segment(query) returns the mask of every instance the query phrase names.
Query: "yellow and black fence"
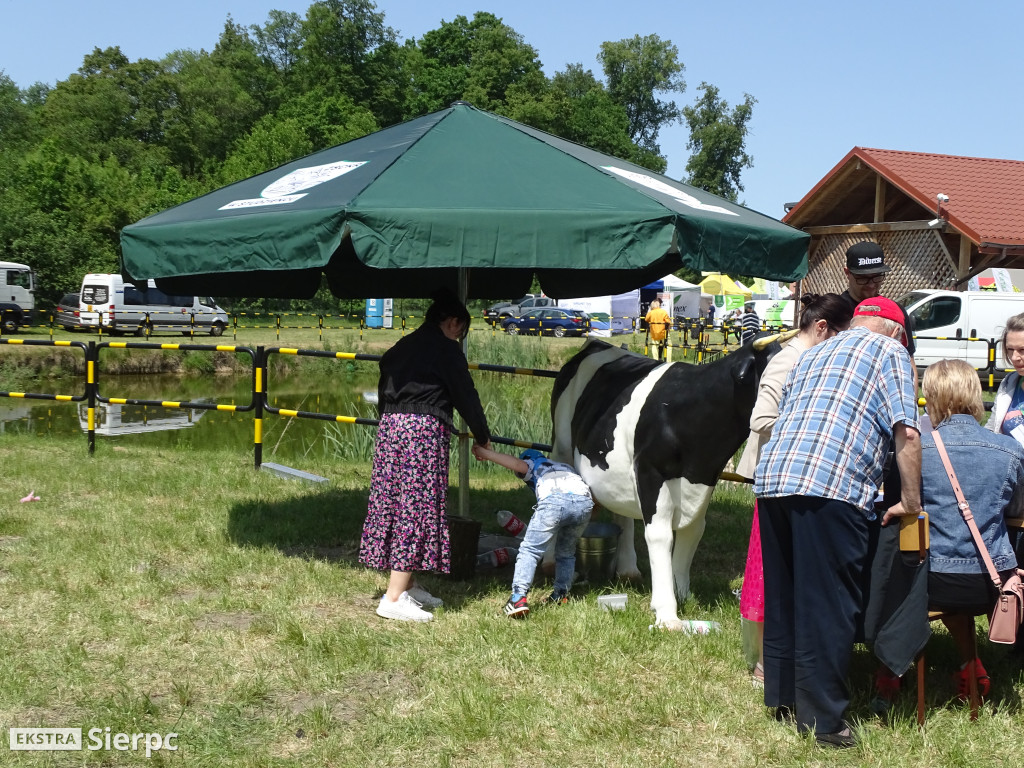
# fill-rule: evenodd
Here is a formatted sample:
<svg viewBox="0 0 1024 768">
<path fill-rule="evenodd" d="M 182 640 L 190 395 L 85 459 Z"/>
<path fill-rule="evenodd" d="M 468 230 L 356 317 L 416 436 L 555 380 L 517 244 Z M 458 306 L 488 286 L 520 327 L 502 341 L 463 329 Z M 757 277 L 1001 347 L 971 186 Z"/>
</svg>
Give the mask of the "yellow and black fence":
<svg viewBox="0 0 1024 768">
<path fill-rule="evenodd" d="M 996 340 L 977 337 L 923 336 L 915 333 L 914 337 L 916 341 L 944 341 L 983 344 L 987 347 L 985 358 L 987 363 L 981 367 L 973 366 L 983 380 L 982 387 L 991 390 L 996 388 L 995 376 L 997 372 L 1006 372 L 1013 369 L 1004 369 L 996 366 L 996 353 L 998 344 Z"/>
<path fill-rule="evenodd" d="M 73 348 L 83 352 L 85 363 L 84 390 L 76 394 L 56 394 L 10 391 L 0 391 L 2 397 L 86 403 L 87 409 L 87 437 L 89 454 L 95 453 L 96 403 L 127 405 L 155 406 L 172 409 L 212 410 L 254 414 L 254 463 L 257 469 L 262 463 L 262 439 L 264 414 L 372 426 L 379 423 L 374 419 L 272 407 L 269 400 L 268 360 L 274 353 L 345 360 L 379 361 L 380 356 L 353 352 L 333 352 L 281 347 L 218 345 L 111 341 L 107 342 L 21 339 L 7 336 L 0 339 L 0 343 L 17 347 L 43 346 Z M 109 354 L 108 350 L 123 350 L 138 349 L 207 353 L 228 352 L 249 357 L 251 373 L 251 399 L 247 404 L 107 397 L 101 393 L 100 380 L 101 355 Z M 711 348 L 706 339 L 708 327 L 698 320 L 692 327 L 684 327 L 684 340 L 680 347 L 689 347 L 686 338 L 696 331 L 695 347 L 699 362 L 709 362 L 724 351 Z M 477 363 L 468 366 L 473 370 L 551 378 L 558 376 L 556 371 Z M 988 387 L 993 388 L 997 369 L 995 363 L 996 339 L 971 338 L 954 340 L 986 344 L 988 348 L 987 365 L 978 369 L 980 374 L 988 374 Z M 492 435 L 492 443 L 549 451 L 550 445 Z M 948 340 L 944 337 L 922 337 L 917 339 Z M 461 433 L 459 438 L 468 439 L 472 435 Z"/>
<path fill-rule="evenodd" d="M 100 337 L 130 335 L 148 338 L 156 334 L 179 333 L 192 339 L 209 336 L 218 337 L 230 330 L 233 342 L 248 330 L 275 330 L 275 341 L 280 341 L 282 330 L 317 330 L 318 341 L 324 341 L 325 332 L 340 330 L 358 330 L 361 339 L 367 331 L 382 329 L 397 330 L 403 335 L 419 326 L 424 319 L 422 315 L 398 313 L 390 317 L 390 326 L 369 324 L 369 316 L 364 312 L 333 314 L 305 312 L 239 312 L 235 313 L 203 312 L 184 307 L 180 315 L 164 312 L 155 313 L 120 310 L 116 312 L 99 312 L 84 325 L 79 317 L 62 316 L 57 310 L 37 310 L 25 328 L 45 327 L 52 341 L 56 330 L 97 332 Z M 700 363 L 709 362 L 728 351 L 731 341 L 740 342 L 741 328 L 739 322 L 727 321 L 715 326 L 700 318 L 676 318 L 664 342 L 657 345 L 647 344 L 648 352 L 653 351 L 670 361 L 673 350 L 680 350 Z M 592 317 L 580 321 L 579 327 L 568 329 L 552 321 L 541 320 L 536 333 L 547 336 L 590 336 Z M 608 318 L 609 324 L 618 326 L 614 335 L 647 333 L 642 317 L 614 316 Z M 508 330 L 496 320 L 485 317 L 485 325 L 470 327 L 473 332 L 489 332 L 493 335 Z M 721 345 L 711 343 L 711 332 L 721 335 Z M 763 323 L 762 330 L 778 330 Z"/>
<path fill-rule="evenodd" d="M 89 449 L 91 453 L 94 446 L 94 416 L 95 412 L 94 387 L 95 365 L 95 350 L 86 343 L 74 341 L 52 341 L 10 338 L 0 338 L 0 343 L 15 346 L 23 346 L 60 347 L 80 349 L 83 353 L 86 373 L 84 392 L 72 395 L 10 391 L 0 391 L 0 397 L 67 402 L 88 402 L 89 444 Z"/>
<path fill-rule="evenodd" d="M 95 377 L 91 387 L 96 402 L 108 404 L 154 406 L 172 409 L 211 410 L 231 412 L 256 412 L 256 434 L 259 435 L 261 399 L 259 393 L 263 390 L 260 383 L 257 351 L 249 347 L 230 345 L 214 345 L 138 342 L 90 342 L 98 368 L 100 353 L 105 350 L 140 349 L 191 352 L 226 352 L 248 355 L 251 361 L 252 379 L 252 397 L 249 403 L 244 405 L 218 403 L 203 401 L 180 401 L 111 397 L 104 397 L 99 390 L 99 376 Z M 90 453 L 94 452 L 95 438 L 95 420 L 91 412 L 94 405 L 90 404 L 90 416 L 88 424 Z"/>
<path fill-rule="evenodd" d="M 343 360 L 379 361 L 380 355 L 346 352 L 335 352 L 279 347 L 249 347 L 233 345 L 209 345 L 185 343 L 164 343 L 127 341 L 87 342 L 56 340 L 34 340 L 5 337 L 0 339 L 0 344 L 15 346 L 71 347 L 83 351 L 86 375 L 83 392 L 73 395 L 7 391 L 0 391 L 0 397 L 34 399 L 85 403 L 87 407 L 86 433 L 89 453 L 95 453 L 96 409 L 98 404 L 163 407 L 169 409 L 212 410 L 239 413 L 251 412 L 254 416 L 254 462 L 256 469 L 262 465 L 262 440 L 264 414 L 294 418 L 311 419 L 376 427 L 378 420 L 351 416 L 278 408 L 270 405 L 268 379 L 268 362 L 272 354 L 285 354 Z M 133 349 L 209 353 L 226 352 L 248 356 L 251 370 L 251 398 L 248 404 L 221 403 L 204 400 L 174 400 L 105 396 L 101 390 L 100 361 L 112 350 L 129 350 Z M 483 371 L 551 378 L 557 376 L 557 371 L 478 363 L 469 365 L 470 369 Z M 492 443 L 550 451 L 551 445 L 500 436 L 491 436 Z M 473 437 L 468 433 L 459 433 L 462 439 Z"/>
</svg>

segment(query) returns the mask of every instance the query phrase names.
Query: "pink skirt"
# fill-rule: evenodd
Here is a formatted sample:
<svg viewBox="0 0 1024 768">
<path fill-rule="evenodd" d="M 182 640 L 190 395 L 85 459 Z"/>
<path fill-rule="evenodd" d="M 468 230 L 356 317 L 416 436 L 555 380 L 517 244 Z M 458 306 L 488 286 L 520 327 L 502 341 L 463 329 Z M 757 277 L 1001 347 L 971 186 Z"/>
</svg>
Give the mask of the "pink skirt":
<svg viewBox="0 0 1024 768">
<path fill-rule="evenodd" d="M 764 622 L 764 583 L 758 511 L 755 499 L 752 527 L 749 543 L 743 583 L 741 592 L 740 609 L 741 616 L 749 621 Z"/>
</svg>

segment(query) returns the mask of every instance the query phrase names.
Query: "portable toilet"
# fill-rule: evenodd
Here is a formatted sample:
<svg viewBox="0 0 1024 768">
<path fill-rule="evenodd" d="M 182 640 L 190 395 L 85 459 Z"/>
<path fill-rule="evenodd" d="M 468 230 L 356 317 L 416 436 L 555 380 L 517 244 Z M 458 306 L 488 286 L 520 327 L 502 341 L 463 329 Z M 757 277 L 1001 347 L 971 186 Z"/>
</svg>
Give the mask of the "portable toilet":
<svg viewBox="0 0 1024 768">
<path fill-rule="evenodd" d="M 365 314 L 366 326 L 369 328 L 383 328 L 384 299 L 366 299 Z"/>
</svg>

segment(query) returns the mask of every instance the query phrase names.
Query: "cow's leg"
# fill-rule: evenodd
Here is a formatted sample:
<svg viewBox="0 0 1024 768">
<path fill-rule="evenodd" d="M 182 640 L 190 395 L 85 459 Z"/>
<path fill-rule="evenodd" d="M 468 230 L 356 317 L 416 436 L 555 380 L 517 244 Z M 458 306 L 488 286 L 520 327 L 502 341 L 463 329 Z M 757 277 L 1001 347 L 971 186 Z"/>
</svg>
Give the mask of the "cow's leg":
<svg viewBox="0 0 1024 768">
<path fill-rule="evenodd" d="M 673 527 L 675 531 L 672 561 L 675 593 L 680 603 L 686 600 L 690 592 L 690 574 L 693 558 L 706 526 L 706 511 L 714 490 L 712 486 L 681 480 L 667 484 L 674 512 Z"/>
<path fill-rule="evenodd" d="M 622 529 L 617 541 L 615 574 L 618 578 L 632 582 L 640 582 L 642 577 L 637 565 L 636 553 L 634 539 L 634 518 L 623 516 L 616 514 L 613 521 Z"/>
<path fill-rule="evenodd" d="M 690 574 L 692 562 L 698 545 L 706 526 L 706 517 L 702 514 L 699 518 L 676 530 L 672 555 L 672 566 L 674 578 L 675 593 L 680 603 L 685 602 L 690 592 Z"/>
<path fill-rule="evenodd" d="M 672 516 L 669 510 L 659 510 L 645 528 L 645 538 L 648 548 L 651 571 L 652 590 L 651 595 L 651 607 L 655 614 L 655 625 L 662 628 L 679 630 L 683 628 L 683 624 L 679 619 L 677 613 L 677 603 L 673 586 L 672 549 L 673 538 L 672 525 Z"/>
</svg>

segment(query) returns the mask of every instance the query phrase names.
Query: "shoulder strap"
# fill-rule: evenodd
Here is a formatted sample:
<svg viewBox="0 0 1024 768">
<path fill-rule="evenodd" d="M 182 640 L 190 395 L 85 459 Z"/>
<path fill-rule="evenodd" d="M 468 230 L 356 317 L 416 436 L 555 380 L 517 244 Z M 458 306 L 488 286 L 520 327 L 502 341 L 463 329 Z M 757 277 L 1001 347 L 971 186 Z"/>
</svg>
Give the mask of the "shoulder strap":
<svg viewBox="0 0 1024 768">
<path fill-rule="evenodd" d="M 1001 588 L 1002 582 L 995 568 L 987 548 L 980 534 L 967 501 L 966 501 L 938 430 L 931 432 L 938 452 L 946 471 L 957 499 L 959 508 L 964 520 L 970 529 L 975 544 L 985 564 L 991 578 L 997 589 Z"/>
</svg>

